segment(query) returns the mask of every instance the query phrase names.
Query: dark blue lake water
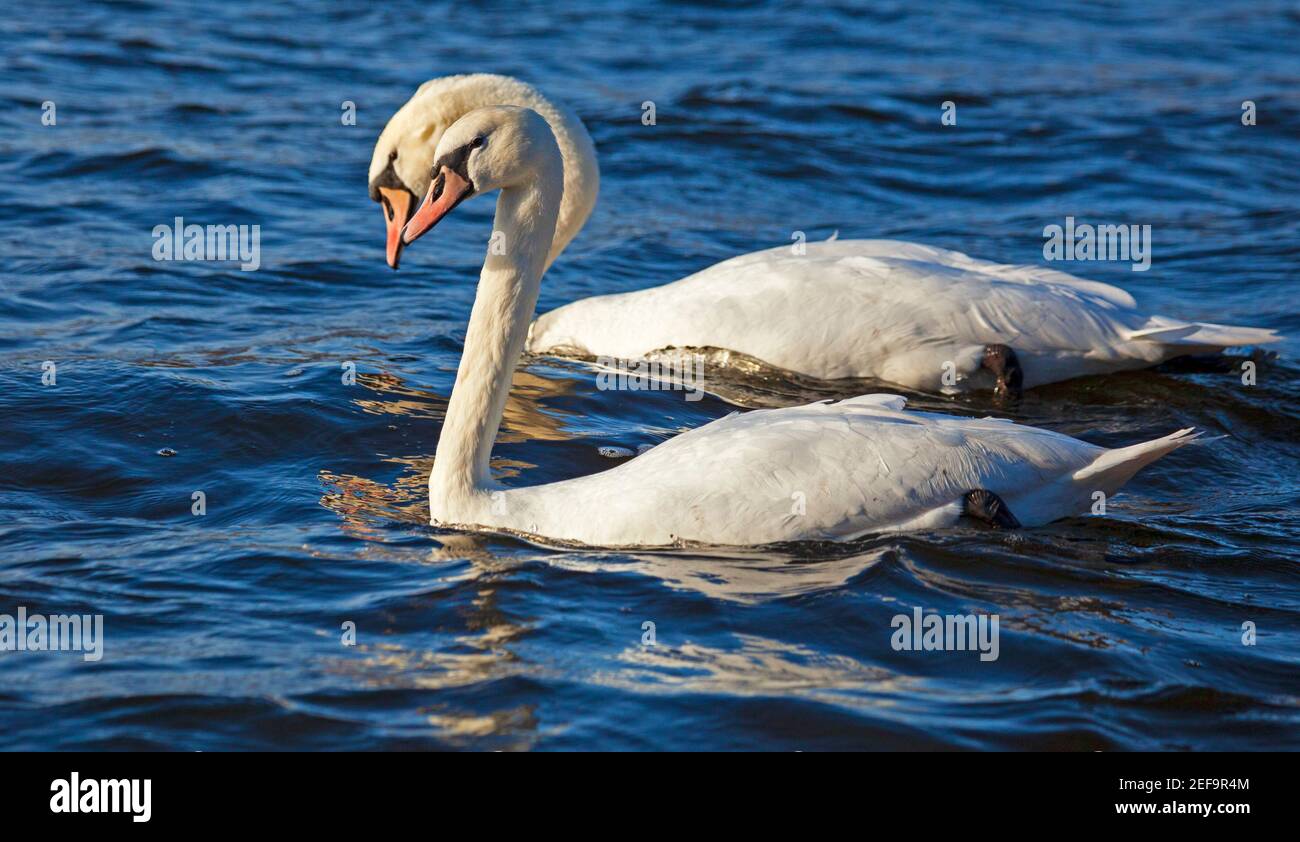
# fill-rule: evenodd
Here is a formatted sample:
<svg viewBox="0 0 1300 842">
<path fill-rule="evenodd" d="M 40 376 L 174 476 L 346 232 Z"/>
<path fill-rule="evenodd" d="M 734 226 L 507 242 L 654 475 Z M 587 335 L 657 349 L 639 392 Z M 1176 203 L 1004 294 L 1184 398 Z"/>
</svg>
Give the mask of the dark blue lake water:
<svg viewBox="0 0 1300 842">
<path fill-rule="evenodd" d="M 1204 749 L 1300 747 L 1300 435 L 1300 53 L 1300 15 L 1292 3 L 1036 3 L 845 4 L 525 3 L 37 3 L 0 18 L 0 612 L 103 614 L 103 660 L 66 652 L 0 652 L 0 749 L 829 749 L 833 748 Z M 390 271 L 384 264 L 383 218 L 366 191 L 371 146 L 388 118 L 426 78 L 475 70 L 516 74 L 577 109 L 597 143 L 604 181 L 592 221 L 546 276 L 540 307 L 666 282 L 741 252 L 830 235 L 909 239 L 1011 263 L 1042 263 L 1043 227 L 1066 219 L 1152 226 L 1151 271 L 1112 261 L 1064 267 L 1129 289 L 1150 312 L 1278 329 L 1289 337 L 1244 386 L 1238 358 L 1047 386 L 1007 413 L 980 399 L 919 401 L 960 413 L 1000 412 L 1107 446 L 1195 426 L 1226 438 L 1164 458 L 1112 500 L 1107 514 L 1010 534 L 977 529 L 712 555 L 548 551 L 507 540 L 452 536 L 427 527 L 426 481 L 461 346 L 493 203 L 479 199 Z M 603 392 L 582 363 L 535 359 L 520 370 L 494 459 L 510 483 L 536 483 L 612 467 L 598 447 L 650 444 L 732 411 L 721 399 L 686 402 L 680 392 Z M 999 615 L 1000 656 L 893 650 L 891 618 L 914 610 Z M 153 227 L 186 222 L 261 226 L 261 266 L 153 260 Z M 837 393 L 838 385 L 764 382 L 756 402 L 795 402 Z M 957 125 L 941 125 L 943 101 L 956 104 Z M 343 101 L 356 103 L 356 126 L 340 121 Z M 642 125 L 643 102 L 655 102 L 657 125 Z M 341 383 L 342 363 L 356 363 L 357 384 Z M 1245 100 L 1255 103 L 1256 125 L 1242 125 Z"/>
</svg>

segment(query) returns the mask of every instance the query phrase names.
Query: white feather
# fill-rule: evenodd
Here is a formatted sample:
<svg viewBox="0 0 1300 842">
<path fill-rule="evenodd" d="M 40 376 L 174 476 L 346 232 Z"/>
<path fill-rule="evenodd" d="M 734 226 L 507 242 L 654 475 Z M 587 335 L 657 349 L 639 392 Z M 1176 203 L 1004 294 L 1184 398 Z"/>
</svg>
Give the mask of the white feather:
<svg viewBox="0 0 1300 842">
<path fill-rule="evenodd" d="M 882 393 L 788 408 L 735 413 L 660 444 L 610 470 L 590 476 L 528 488 L 504 489 L 490 477 L 489 458 L 543 272 L 563 189 L 560 154 L 543 119 L 526 108 L 490 108 L 472 112 L 446 131 L 437 150 L 442 156 L 475 138 L 487 138 L 467 160 L 469 180 L 484 191 L 501 188 L 494 227 L 514 246 L 502 255 L 489 253 L 483 269 L 430 480 L 430 511 L 433 524 L 466 529 L 508 531 L 538 541 L 600 546 L 659 547 L 687 543 L 747 545 L 800 540 L 849 540 L 870 532 L 946 527 L 960 518 L 966 493 L 984 488 L 1001 496 L 1020 523 L 1031 526 L 1086 511 L 1096 490 L 1110 495 L 1141 466 L 1188 441 L 1185 431 L 1145 445 L 1110 451 L 1060 434 L 996 419 L 973 419 L 907 411 L 905 398 Z M 890 264 L 887 258 L 853 255 L 847 261 Z"/>
<path fill-rule="evenodd" d="M 1143 314 L 1125 290 L 1042 267 L 1000 264 L 933 247 L 890 240 L 838 240 L 838 230 L 826 242 L 805 244 L 797 255 L 790 245 L 736 257 L 672 283 L 635 292 L 582 299 L 539 317 L 531 328 L 526 347 L 531 353 L 638 359 L 674 348 L 713 348 L 741 353 L 785 370 L 824 379 L 870 378 L 918 390 L 951 393 L 992 386 L 991 374 L 980 369 L 985 344 L 1010 344 L 1021 363 L 1025 388 L 1080 376 L 1147 367 L 1183 354 L 1216 352 L 1228 347 L 1278 341 L 1272 330 L 1184 322 Z M 474 74 L 431 79 L 393 116 L 376 145 L 369 173 L 373 183 L 396 150 L 395 173 L 417 197 L 428 188 L 432 152 L 445 130 L 471 110 L 494 105 L 525 106 L 540 113 L 553 130 L 563 158 L 564 190 L 548 264 L 557 257 L 588 219 L 598 195 L 599 171 L 594 145 L 579 117 L 527 84 L 507 76 Z"/>
<path fill-rule="evenodd" d="M 1277 340 L 1272 331 L 1164 321 L 1155 326 L 1124 290 L 1039 267 L 1003 265 L 928 246 L 890 240 L 849 240 L 807 244 L 801 254 L 783 246 L 733 258 L 673 283 L 634 292 L 583 299 L 540 316 L 530 331 L 529 352 L 639 359 L 666 348 L 721 348 L 739 352 L 787 370 L 824 379 L 871 378 L 923 391 L 948 392 L 991 386 L 991 376 L 979 369 L 986 344 L 1011 345 L 1021 363 L 1025 388 L 1075 377 L 1151 366 L 1178 355 Z"/>
</svg>

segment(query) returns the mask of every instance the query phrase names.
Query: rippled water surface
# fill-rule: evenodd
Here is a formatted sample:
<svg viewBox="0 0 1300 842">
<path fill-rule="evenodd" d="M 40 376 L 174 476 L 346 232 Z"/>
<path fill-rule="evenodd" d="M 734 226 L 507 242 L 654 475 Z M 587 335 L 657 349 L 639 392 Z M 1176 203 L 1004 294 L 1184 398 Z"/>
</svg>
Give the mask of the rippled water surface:
<svg viewBox="0 0 1300 842">
<path fill-rule="evenodd" d="M 1300 748 L 1300 584 L 1296 520 L 1300 491 L 1297 265 L 1300 260 L 1300 17 L 1292 3 L 1081 3 L 790 5 L 380 3 L 330 11 L 315 3 L 46 3 L 0 19 L 0 611 L 104 614 L 105 655 L 93 664 L 72 653 L 0 652 L 0 748 L 338 748 L 607 749 L 1046 748 Z M 1179 451 L 1143 473 L 1099 516 L 1011 534 L 977 529 L 719 554 L 564 552 L 431 530 L 424 490 L 474 291 L 492 202 L 474 202 L 391 272 L 383 263 L 383 223 L 365 188 L 371 145 L 387 118 L 426 77 L 479 70 L 517 74 L 577 108 L 600 150 L 603 191 L 591 222 L 545 279 L 541 306 L 662 283 L 732 255 L 809 236 L 905 238 L 1013 263 L 1042 262 L 1042 228 L 1065 218 L 1153 226 L 1153 268 L 1137 274 L 1121 263 L 1074 264 L 1076 273 L 1124 286 L 1154 313 L 1276 328 L 1289 337 L 1243 386 L 1237 358 L 1043 387 L 1006 415 L 1106 445 L 1129 443 L 1193 425 L 1225 438 Z M 719 398 L 688 402 L 677 392 L 599 392 L 592 368 L 576 361 L 532 360 L 518 372 L 494 467 L 512 485 L 583 475 L 615 465 L 597 448 L 655 443 L 732 410 Z M 1000 616 L 1000 657 L 893 651 L 891 617 L 914 609 Z M 179 216 L 190 222 L 261 225 L 261 267 L 152 260 L 152 228 Z M 740 377 L 716 387 L 741 404 L 781 404 L 853 392 L 852 385 Z M 986 415 L 988 400 L 914 396 L 918 404 Z M 958 125 L 940 125 L 942 101 L 957 103 Z M 1256 102 L 1258 125 L 1242 126 L 1242 101 Z M 342 101 L 356 103 L 357 126 L 341 124 Z M 656 103 L 657 126 L 641 124 L 644 101 Z M 356 623 L 356 646 L 341 645 L 343 623 Z M 356 363 L 356 385 L 341 383 L 342 362 Z M 206 494 L 206 516 L 191 514 L 193 492 Z M 57 124 L 41 125 L 43 102 L 55 103 Z M 57 363 L 57 382 L 42 385 L 43 362 Z"/>
</svg>

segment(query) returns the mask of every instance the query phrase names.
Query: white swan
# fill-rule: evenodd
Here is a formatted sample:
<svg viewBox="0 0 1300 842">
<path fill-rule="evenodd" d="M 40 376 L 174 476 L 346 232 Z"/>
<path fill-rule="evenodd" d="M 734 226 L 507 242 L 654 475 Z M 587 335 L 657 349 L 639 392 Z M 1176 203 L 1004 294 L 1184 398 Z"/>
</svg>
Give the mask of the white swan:
<svg viewBox="0 0 1300 842">
<path fill-rule="evenodd" d="M 525 349 L 534 354 L 642 359 L 677 349 L 717 349 L 740 353 L 776 367 L 822 379 L 870 378 L 920 391 L 951 394 L 986 387 L 1004 393 L 1081 376 L 1147 367 L 1187 354 L 1217 353 L 1228 347 L 1269 343 L 1280 338 L 1271 330 L 1182 321 L 1143 314 L 1127 291 L 1041 267 L 1004 265 L 937 248 L 891 240 L 847 240 L 807 245 L 800 255 L 789 245 L 729 259 L 676 282 L 639 291 L 581 299 L 540 316 L 530 330 Z M 509 77 L 478 74 L 429 80 L 394 116 L 377 142 L 370 170 L 371 196 L 386 206 L 389 264 L 396 266 L 401 244 L 396 234 L 429 181 L 430 150 L 446 127 L 473 108 L 497 104 L 527 106 L 543 114 L 555 133 L 565 160 L 564 196 L 548 266 L 583 226 L 595 203 L 599 177 L 594 147 L 581 121 L 530 86 Z"/>
<path fill-rule="evenodd" d="M 431 523 L 446 527 L 513 532 L 546 543 L 652 547 L 688 543 L 744 545 L 807 539 L 848 540 L 869 532 L 947 526 L 965 514 L 1000 526 L 1035 525 L 1088 510 L 1097 491 L 1110 495 L 1143 466 L 1193 439 L 1191 430 L 1112 451 L 1056 433 L 991 418 L 979 420 L 905 411 L 903 397 L 873 394 L 844 401 L 734 414 L 672 439 L 609 471 L 577 479 L 526 488 L 502 488 L 490 476 L 490 455 L 550 252 L 561 202 L 563 160 L 547 122 L 532 109 L 499 106 L 472 111 L 444 132 L 433 156 L 435 177 L 423 202 L 401 233 L 404 244 L 414 241 L 469 196 L 500 189 L 493 230 L 502 233 L 506 249 L 488 249 L 430 479 Z"/>
<path fill-rule="evenodd" d="M 524 106 L 538 112 L 548 121 L 565 161 L 564 194 L 552 247 L 546 265 L 555 259 L 583 227 L 595 204 L 599 187 L 599 169 L 593 142 L 581 120 L 569 109 L 551 102 L 532 86 L 511 77 L 492 74 L 469 74 L 430 79 L 388 121 L 376 143 L 369 170 L 370 197 L 382 205 L 387 229 L 387 263 L 396 270 L 403 245 L 398 235 L 429 186 L 433 153 L 443 133 L 460 118 L 474 109 L 496 105 Z"/>
</svg>

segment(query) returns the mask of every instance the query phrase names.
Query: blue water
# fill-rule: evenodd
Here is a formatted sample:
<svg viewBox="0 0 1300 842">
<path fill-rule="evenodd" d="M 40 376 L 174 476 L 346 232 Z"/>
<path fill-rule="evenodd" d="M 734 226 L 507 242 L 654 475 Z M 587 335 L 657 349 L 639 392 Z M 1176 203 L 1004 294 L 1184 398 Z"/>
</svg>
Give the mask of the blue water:
<svg viewBox="0 0 1300 842">
<path fill-rule="evenodd" d="M 719 749 L 936 748 L 1203 749 L 1300 747 L 1300 505 L 1300 306 L 1300 15 L 1290 3 L 957 2 L 934 4 L 692 4 L 391 2 L 330 10 L 314 3 L 39 3 L 0 18 L 0 611 L 103 614 L 104 659 L 90 664 L 75 653 L 0 652 L 0 749 Z M 478 199 L 405 255 L 400 273 L 383 265 L 383 218 L 366 193 L 371 146 L 388 117 L 425 78 L 474 70 L 516 74 L 576 108 L 597 141 L 604 181 L 594 218 L 544 280 L 541 310 L 584 296 L 661 284 L 739 252 L 829 235 L 909 239 L 1013 263 L 1042 263 L 1042 228 L 1065 219 L 1153 226 L 1152 270 L 1136 274 L 1123 262 L 1064 267 L 1127 288 L 1153 313 L 1275 328 L 1289 337 L 1243 386 L 1237 357 L 1043 387 L 1008 411 L 981 399 L 917 399 L 959 413 L 999 413 L 1111 446 L 1195 425 L 1225 439 L 1179 451 L 1142 474 L 1099 516 L 1011 534 L 976 529 L 711 555 L 559 552 L 430 529 L 424 488 L 463 339 L 492 202 Z M 519 373 L 494 460 L 507 483 L 538 483 L 611 467 L 596 448 L 654 443 L 732 410 L 720 399 L 685 402 L 680 392 L 599 392 L 592 369 L 574 361 L 531 360 Z M 261 225 L 261 267 L 153 260 L 151 230 L 179 215 L 188 222 Z M 1000 615 L 1000 655 L 893 651 L 891 617 L 913 610 Z M 843 393 L 844 384 L 740 380 L 732 399 L 773 405 Z M 941 102 L 957 104 L 957 126 L 941 126 Z M 1242 101 L 1256 102 L 1257 125 L 1242 126 Z M 340 121 L 342 101 L 356 103 L 357 125 Z M 655 102 L 657 125 L 641 124 L 644 101 Z M 41 124 L 43 102 L 56 104 L 56 125 Z M 206 494 L 206 515 L 191 514 L 193 492 Z M 345 361 L 357 366 L 356 385 L 340 382 Z M 43 362 L 56 363 L 56 383 L 42 385 Z"/>
</svg>

